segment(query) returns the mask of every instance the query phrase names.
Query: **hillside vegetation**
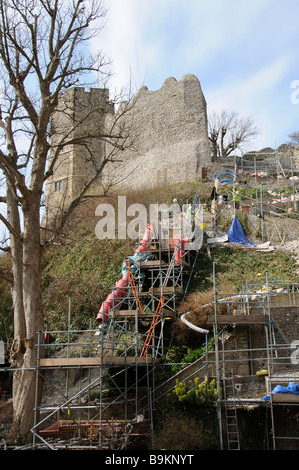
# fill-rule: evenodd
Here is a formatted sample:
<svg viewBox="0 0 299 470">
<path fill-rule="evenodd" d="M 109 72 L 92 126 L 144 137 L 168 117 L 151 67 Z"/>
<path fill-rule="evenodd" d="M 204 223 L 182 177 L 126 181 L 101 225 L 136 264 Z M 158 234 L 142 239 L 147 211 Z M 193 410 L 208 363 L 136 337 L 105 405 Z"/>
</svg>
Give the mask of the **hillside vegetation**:
<svg viewBox="0 0 299 470">
<path fill-rule="evenodd" d="M 112 240 L 100 240 L 96 237 L 95 228 L 98 219 L 95 215 L 95 209 L 102 199 L 93 199 L 82 205 L 75 215 L 61 245 L 49 248 L 44 255 L 44 281 L 43 290 L 46 319 L 52 329 L 63 329 L 67 328 L 68 302 L 71 297 L 71 327 L 75 329 L 88 329 L 90 318 L 94 327 L 95 320 L 99 307 L 121 275 L 121 268 L 124 256 L 133 255 L 138 240 L 120 240 L 116 238 Z M 180 312 L 194 310 L 198 313 L 196 322 L 202 323 L 200 316 L 200 305 L 212 300 L 213 284 L 213 264 L 215 262 L 217 287 L 221 292 L 239 292 L 247 283 L 266 283 L 266 272 L 270 280 L 281 280 L 293 282 L 299 279 L 296 273 L 296 261 L 291 255 L 281 250 L 268 253 L 258 252 L 253 249 L 229 244 L 211 250 L 210 257 L 205 249 L 200 252 L 189 287 L 188 296 L 180 308 Z M 197 182 L 192 182 L 127 194 L 127 207 L 134 202 L 148 206 L 155 203 L 165 203 L 170 205 L 174 197 L 181 204 L 192 201 L 197 189 Z M 201 201 L 210 204 L 211 183 L 203 183 L 201 187 Z M 103 201 L 113 204 L 117 217 L 117 196 L 111 196 Z"/>
<path fill-rule="evenodd" d="M 112 196 L 104 200 L 101 198 L 91 199 L 82 204 L 75 214 L 60 243 L 50 247 L 45 251 L 43 259 L 43 295 L 45 314 L 45 326 L 53 330 L 66 330 L 68 326 L 69 299 L 71 299 L 71 329 L 88 329 L 91 321 L 93 329 L 96 325 L 95 320 L 99 307 L 121 275 L 123 257 L 132 255 L 136 246 L 136 240 L 100 240 L 96 237 L 95 228 L 98 219 L 95 215 L 95 207 L 104 201 L 113 204 L 117 211 L 117 196 Z M 290 282 L 299 281 L 295 259 L 289 254 L 283 251 L 268 253 L 259 252 L 240 246 L 224 245 L 216 249 L 212 249 L 209 257 L 204 249 L 199 254 L 187 297 L 181 306 L 179 311 L 200 311 L 200 305 L 212 300 L 213 282 L 213 262 L 216 267 L 217 288 L 224 292 L 239 292 L 247 283 L 266 283 L 266 272 L 271 280 L 282 280 Z M 155 203 L 163 203 L 170 204 L 174 197 L 182 204 L 193 199 L 197 186 L 197 182 L 169 186 L 146 191 L 127 194 L 127 205 L 137 202 L 146 206 Z M 9 287 L 3 280 L 0 286 L 1 303 L 0 310 L 0 335 L 8 342 L 12 338 L 13 320 L 11 299 Z M 212 183 L 202 183 L 201 202 L 209 202 Z M 7 268 L 7 257 L 2 257 L 2 268 Z"/>
</svg>

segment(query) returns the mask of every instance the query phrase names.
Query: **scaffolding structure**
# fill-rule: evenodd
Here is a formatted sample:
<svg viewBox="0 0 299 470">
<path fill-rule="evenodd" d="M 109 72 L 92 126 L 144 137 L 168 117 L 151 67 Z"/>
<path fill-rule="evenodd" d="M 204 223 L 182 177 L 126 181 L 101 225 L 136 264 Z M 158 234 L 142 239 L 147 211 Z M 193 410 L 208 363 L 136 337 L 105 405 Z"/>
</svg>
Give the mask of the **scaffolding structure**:
<svg viewBox="0 0 299 470">
<path fill-rule="evenodd" d="M 39 332 L 36 388 L 38 392 L 40 381 L 47 375 L 48 388 L 54 383 L 55 374 L 59 373 L 65 375 L 66 384 L 64 392 L 59 385 L 56 395 L 57 403 L 49 404 L 49 400 L 40 405 L 36 402 L 33 432 L 33 447 L 85 449 L 126 449 L 131 440 L 151 436 L 153 429 L 153 408 L 155 401 L 156 382 L 155 377 L 156 369 L 167 349 L 165 342 L 165 330 L 168 321 L 176 318 L 178 303 L 186 292 L 185 280 L 190 278 L 194 266 L 191 262 L 195 247 L 183 244 L 187 239 L 180 222 L 176 224 L 171 220 L 171 226 L 164 227 L 162 223 L 152 231 L 151 238 L 142 252 L 142 256 L 125 258 L 122 269 L 128 274 L 129 281 L 119 297 L 113 297 L 113 302 L 108 315 L 103 316 L 96 330 L 57 332 L 46 331 L 47 336 L 61 340 L 46 343 L 42 340 L 45 332 Z M 75 390 L 70 385 L 76 376 L 79 389 Z M 202 243 L 202 236 L 195 251 L 199 251 Z"/>
<path fill-rule="evenodd" d="M 186 295 L 203 239 L 196 248 L 187 249 L 182 242 L 187 237 L 180 224 L 164 227 L 162 223 L 156 227 L 142 256 L 137 259 L 124 258 L 123 266 L 130 279 L 120 298 L 115 299 L 106 319 L 95 330 L 39 332 L 37 342 L 38 358 L 36 368 L 36 399 L 33 432 L 33 448 L 66 449 L 127 449 L 132 439 L 150 438 L 153 431 L 153 419 L 156 403 L 174 388 L 174 384 L 181 372 L 162 383 L 157 384 L 156 375 L 159 365 L 168 348 L 167 323 L 177 317 L 177 307 Z M 215 351 L 209 351 L 207 346 L 205 356 L 185 367 L 183 381 L 187 381 L 199 376 L 205 379 L 216 378 L 218 395 L 217 406 L 220 449 L 242 449 L 238 423 L 239 410 L 245 406 L 261 406 L 270 412 L 271 426 L 269 448 L 277 449 L 283 439 L 294 442 L 299 438 L 294 435 L 282 436 L 276 423 L 278 407 L 297 407 L 299 400 L 271 395 L 272 386 L 280 380 L 296 380 L 297 367 L 290 364 L 291 344 L 280 325 L 272 317 L 273 302 L 284 294 L 290 305 L 299 306 L 299 285 L 267 280 L 266 286 L 245 284 L 242 294 L 217 293 L 214 265 L 214 315 L 208 316 L 208 322 L 213 328 Z M 270 392 L 270 400 L 261 400 L 262 391 L 255 396 L 245 396 L 239 393 L 239 376 L 253 378 L 254 383 L 263 381 L 263 392 Z M 229 348 L 231 335 L 240 326 L 246 333 L 246 346 Z M 40 383 L 46 376 L 49 395 L 56 389 L 55 400 L 47 400 L 39 404 L 37 400 Z M 253 345 L 254 328 L 262 329 L 264 333 L 264 344 L 257 347 Z M 58 341 L 48 343 L 43 341 L 44 335 L 51 336 Z M 61 375 L 65 380 L 65 390 L 61 386 Z M 257 375 L 258 371 L 266 369 L 267 374 Z M 55 385 L 56 374 L 59 374 L 59 382 Z M 276 292 L 282 285 L 284 292 Z M 72 386 L 76 381 L 77 389 Z"/>
<path fill-rule="evenodd" d="M 273 155 L 276 159 L 270 163 L 263 159 L 256 161 L 256 157 L 250 161 L 242 157 L 230 157 L 231 162 L 227 164 L 227 170 L 219 170 L 214 173 L 213 180 L 218 173 L 223 175 L 227 172 L 229 180 L 217 181 L 217 184 L 225 183 L 230 180 L 230 184 L 237 185 L 241 204 L 240 210 L 248 217 L 255 216 L 256 218 L 254 224 L 257 232 L 260 232 L 260 237 L 263 244 L 266 238 L 271 243 L 274 238 L 284 246 L 289 233 L 286 233 L 282 224 L 283 220 L 287 220 L 295 230 L 299 220 L 299 200 L 298 187 L 299 176 L 292 157 L 281 160 L 278 153 L 274 152 Z M 214 220 L 214 230 L 218 223 L 225 224 L 230 221 L 233 210 L 230 204 L 235 202 L 232 194 L 231 197 L 225 204 L 222 200 Z M 274 190 L 265 187 L 265 182 L 269 183 L 269 178 L 273 181 L 273 175 L 277 185 L 273 186 Z M 246 174 L 248 173 L 251 179 L 250 184 L 246 183 Z M 246 191 L 249 187 L 253 191 L 250 196 Z M 234 165 L 234 171 L 228 169 Z M 251 182 L 254 176 L 254 183 Z M 250 218 L 251 222 L 255 219 Z M 238 182 L 239 178 L 243 180 Z"/>
<path fill-rule="evenodd" d="M 285 443 L 290 448 L 298 449 L 299 441 L 298 429 L 282 423 L 282 419 L 289 414 L 291 408 L 297 412 L 299 403 L 299 394 L 277 393 L 271 394 L 276 385 L 286 385 L 290 382 L 298 381 L 299 375 L 297 363 L 292 363 L 291 359 L 293 350 L 292 340 L 287 337 L 277 319 L 274 318 L 273 309 L 276 305 L 287 308 L 294 307 L 299 309 L 299 284 L 280 281 L 269 281 L 266 275 L 266 284 L 247 284 L 241 294 L 218 293 L 215 284 L 215 271 L 214 273 L 214 315 L 208 316 L 208 323 L 213 326 L 213 332 L 215 340 L 215 354 L 213 359 L 207 359 L 209 371 L 208 375 L 216 377 L 218 397 L 217 409 L 220 449 L 237 450 L 242 449 L 238 423 L 238 415 L 241 410 L 248 409 L 253 407 L 265 409 L 266 416 L 270 416 L 269 430 L 266 440 L 265 449 L 282 449 Z M 264 337 L 263 344 L 255 344 L 254 331 L 258 329 L 260 338 L 264 329 Z M 282 413 L 278 410 L 283 408 L 288 411 Z M 234 341 L 230 341 L 232 334 Z"/>
<path fill-rule="evenodd" d="M 212 325 L 215 345 L 215 350 L 209 351 L 207 346 L 205 355 L 163 383 L 156 384 L 155 374 L 163 354 L 167 348 L 164 344 L 164 327 L 167 319 L 175 316 L 177 302 L 181 299 L 184 292 L 182 281 L 184 273 L 190 275 L 192 263 L 171 264 L 175 251 L 174 247 L 158 246 L 159 241 L 154 236 L 148 248 L 151 258 L 145 265 L 140 262 L 139 268 L 148 270 L 145 278 L 137 269 L 135 279 L 150 279 L 158 290 L 146 287 L 146 283 L 132 283 L 122 301 L 113 308 L 108 320 L 96 330 L 81 332 L 69 331 L 65 342 L 43 344 L 41 332 L 37 350 L 46 349 L 46 354 L 40 354 L 37 366 L 37 383 L 44 375 L 59 370 L 66 375 L 66 387 L 64 392 L 58 387 L 64 399 L 61 404 L 39 406 L 36 402 L 33 446 L 54 449 L 126 449 L 131 439 L 150 438 L 153 431 L 153 415 L 157 402 L 173 389 L 177 379 L 188 382 L 199 376 L 203 380 L 216 378 L 218 395 L 217 404 L 220 449 L 242 450 L 238 420 L 240 410 L 252 406 L 262 408 L 270 419 L 267 448 L 280 449 L 283 441 L 296 446 L 298 435 L 288 433 L 283 435 L 280 424 L 275 423 L 281 416 L 279 409 L 295 408 L 299 405 L 298 395 L 275 395 L 270 393 L 274 385 L 298 379 L 298 366 L 291 364 L 291 342 L 272 314 L 273 308 L 277 303 L 299 308 L 299 284 L 290 284 L 283 281 L 268 281 L 264 284 L 245 284 L 242 294 L 217 293 L 215 267 L 213 272 L 214 288 L 213 315 L 207 315 L 208 324 Z M 246 332 L 247 344 L 230 346 L 232 331 L 242 328 Z M 69 395 L 68 382 L 74 380 L 74 374 L 80 374 L 79 390 Z M 259 329 L 259 337 L 264 336 L 263 344 L 254 345 L 254 329 Z M 251 379 L 244 395 L 240 379 Z M 259 387 L 254 393 L 250 393 L 251 382 Z M 65 335 L 65 332 L 50 332 L 54 336 Z M 166 287 L 180 287 L 180 291 L 166 289 Z M 67 351 L 67 357 L 61 357 L 61 350 Z M 269 392 L 269 401 L 261 398 Z M 56 355 L 49 351 L 58 348 Z"/>
<path fill-rule="evenodd" d="M 226 165 L 234 166 L 237 164 L 238 168 L 243 172 L 247 172 L 251 174 L 255 177 L 256 181 L 259 176 L 264 177 L 266 172 L 268 176 L 277 178 L 278 181 L 284 179 L 293 178 L 297 179 L 298 174 L 298 170 L 295 163 L 293 155 L 285 155 L 277 150 L 266 152 L 250 152 L 247 154 L 241 156 L 237 155 L 227 157 L 224 159 L 220 157 L 220 162 Z"/>
</svg>

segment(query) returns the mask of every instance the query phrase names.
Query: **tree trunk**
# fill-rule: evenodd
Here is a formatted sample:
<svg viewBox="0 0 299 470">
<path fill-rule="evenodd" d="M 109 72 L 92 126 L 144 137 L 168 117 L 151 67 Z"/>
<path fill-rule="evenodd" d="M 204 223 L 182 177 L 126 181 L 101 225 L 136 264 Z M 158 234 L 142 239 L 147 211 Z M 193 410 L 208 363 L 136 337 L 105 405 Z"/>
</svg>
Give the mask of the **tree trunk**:
<svg viewBox="0 0 299 470">
<path fill-rule="evenodd" d="M 21 238 L 21 233 L 20 220 L 18 208 L 18 202 L 15 196 L 15 189 L 11 187 L 10 181 L 7 181 L 7 217 L 9 223 L 13 229 L 13 233 L 10 234 L 10 249 L 12 264 L 12 271 L 13 279 L 12 292 L 13 308 L 15 313 L 14 318 L 14 336 L 15 340 L 12 346 L 10 360 L 13 367 L 22 367 L 22 354 L 20 354 L 20 343 L 19 339 L 25 330 L 25 321 L 23 299 L 23 246 Z"/>
<path fill-rule="evenodd" d="M 17 338 L 18 344 L 17 366 L 22 369 L 14 372 L 13 389 L 13 398 L 14 416 L 10 439 L 11 443 L 18 444 L 22 444 L 30 442 L 32 438 L 30 431 L 34 423 L 35 398 L 39 406 L 42 389 L 42 381 L 39 379 L 39 389 L 36 397 L 36 380 L 37 350 L 36 346 L 37 342 L 37 332 L 43 330 L 42 298 L 41 293 L 41 254 L 39 220 L 39 204 L 35 203 L 30 205 L 30 210 L 24 212 L 24 228 L 22 244 L 23 248 L 22 256 L 23 260 L 23 272 L 22 289 L 24 320 L 23 319 L 21 310 L 16 317 L 15 324 L 16 332 L 22 332 L 22 336 Z M 16 297 L 21 297 L 20 293 L 16 293 Z M 23 329 L 23 323 L 25 323 L 25 328 Z"/>
</svg>

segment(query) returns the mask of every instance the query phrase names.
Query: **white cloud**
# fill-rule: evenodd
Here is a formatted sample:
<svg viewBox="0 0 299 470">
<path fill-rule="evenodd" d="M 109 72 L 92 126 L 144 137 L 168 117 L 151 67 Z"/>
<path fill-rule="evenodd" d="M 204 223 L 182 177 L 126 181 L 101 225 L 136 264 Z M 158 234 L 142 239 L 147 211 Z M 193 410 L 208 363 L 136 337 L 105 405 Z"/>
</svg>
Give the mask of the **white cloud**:
<svg viewBox="0 0 299 470">
<path fill-rule="evenodd" d="M 236 107 L 241 111 L 247 113 L 251 111 L 253 107 L 257 102 L 261 105 L 270 98 L 271 99 L 275 90 L 285 77 L 291 63 L 292 58 L 286 55 L 281 57 L 257 70 L 253 71 L 252 75 L 244 79 L 237 71 L 228 76 L 225 83 L 222 86 L 219 84 L 216 89 L 209 90 L 209 94 L 210 98 L 209 102 L 212 109 L 220 109 Z"/>
<path fill-rule="evenodd" d="M 243 79 L 237 75 L 228 77 L 225 83 L 207 91 L 206 96 L 208 103 L 208 113 L 214 111 L 219 112 L 224 109 L 237 111 L 242 116 L 252 116 L 255 120 L 261 132 L 255 142 L 257 147 L 263 147 L 268 145 L 275 146 L 275 140 L 280 138 L 284 123 L 278 118 L 283 111 L 285 123 L 288 119 L 288 111 L 290 100 L 290 93 L 288 89 L 289 85 L 286 81 L 286 77 L 292 62 L 292 57 L 287 55 L 281 57 L 259 69 L 254 71 L 248 78 Z M 284 96 L 282 91 L 284 86 Z"/>
</svg>

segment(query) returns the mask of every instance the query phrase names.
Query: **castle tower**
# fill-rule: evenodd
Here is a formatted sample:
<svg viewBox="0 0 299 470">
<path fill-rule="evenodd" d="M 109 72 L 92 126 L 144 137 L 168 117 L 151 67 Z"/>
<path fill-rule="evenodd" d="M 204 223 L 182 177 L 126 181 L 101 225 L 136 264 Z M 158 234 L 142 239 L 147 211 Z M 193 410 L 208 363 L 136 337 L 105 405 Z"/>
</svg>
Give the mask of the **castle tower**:
<svg viewBox="0 0 299 470">
<path fill-rule="evenodd" d="M 87 91 L 79 86 L 68 90 L 60 96 L 58 107 L 52 118 L 51 125 L 51 147 L 48 170 L 52 168 L 54 174 L 47 180 L 45 193 L 46 199 L 46 219 L 51 220 L 61 210 L 66 209 L 71 202 L 78 196 L 86 184 L 96 172 L 104 157 L 105 147 L 102 137 L 105 125 L 105 117 L 107 113 L 114 113 L 114 108 L 109 102 L 109 89 L 91 89 Z"/>
</svg>

